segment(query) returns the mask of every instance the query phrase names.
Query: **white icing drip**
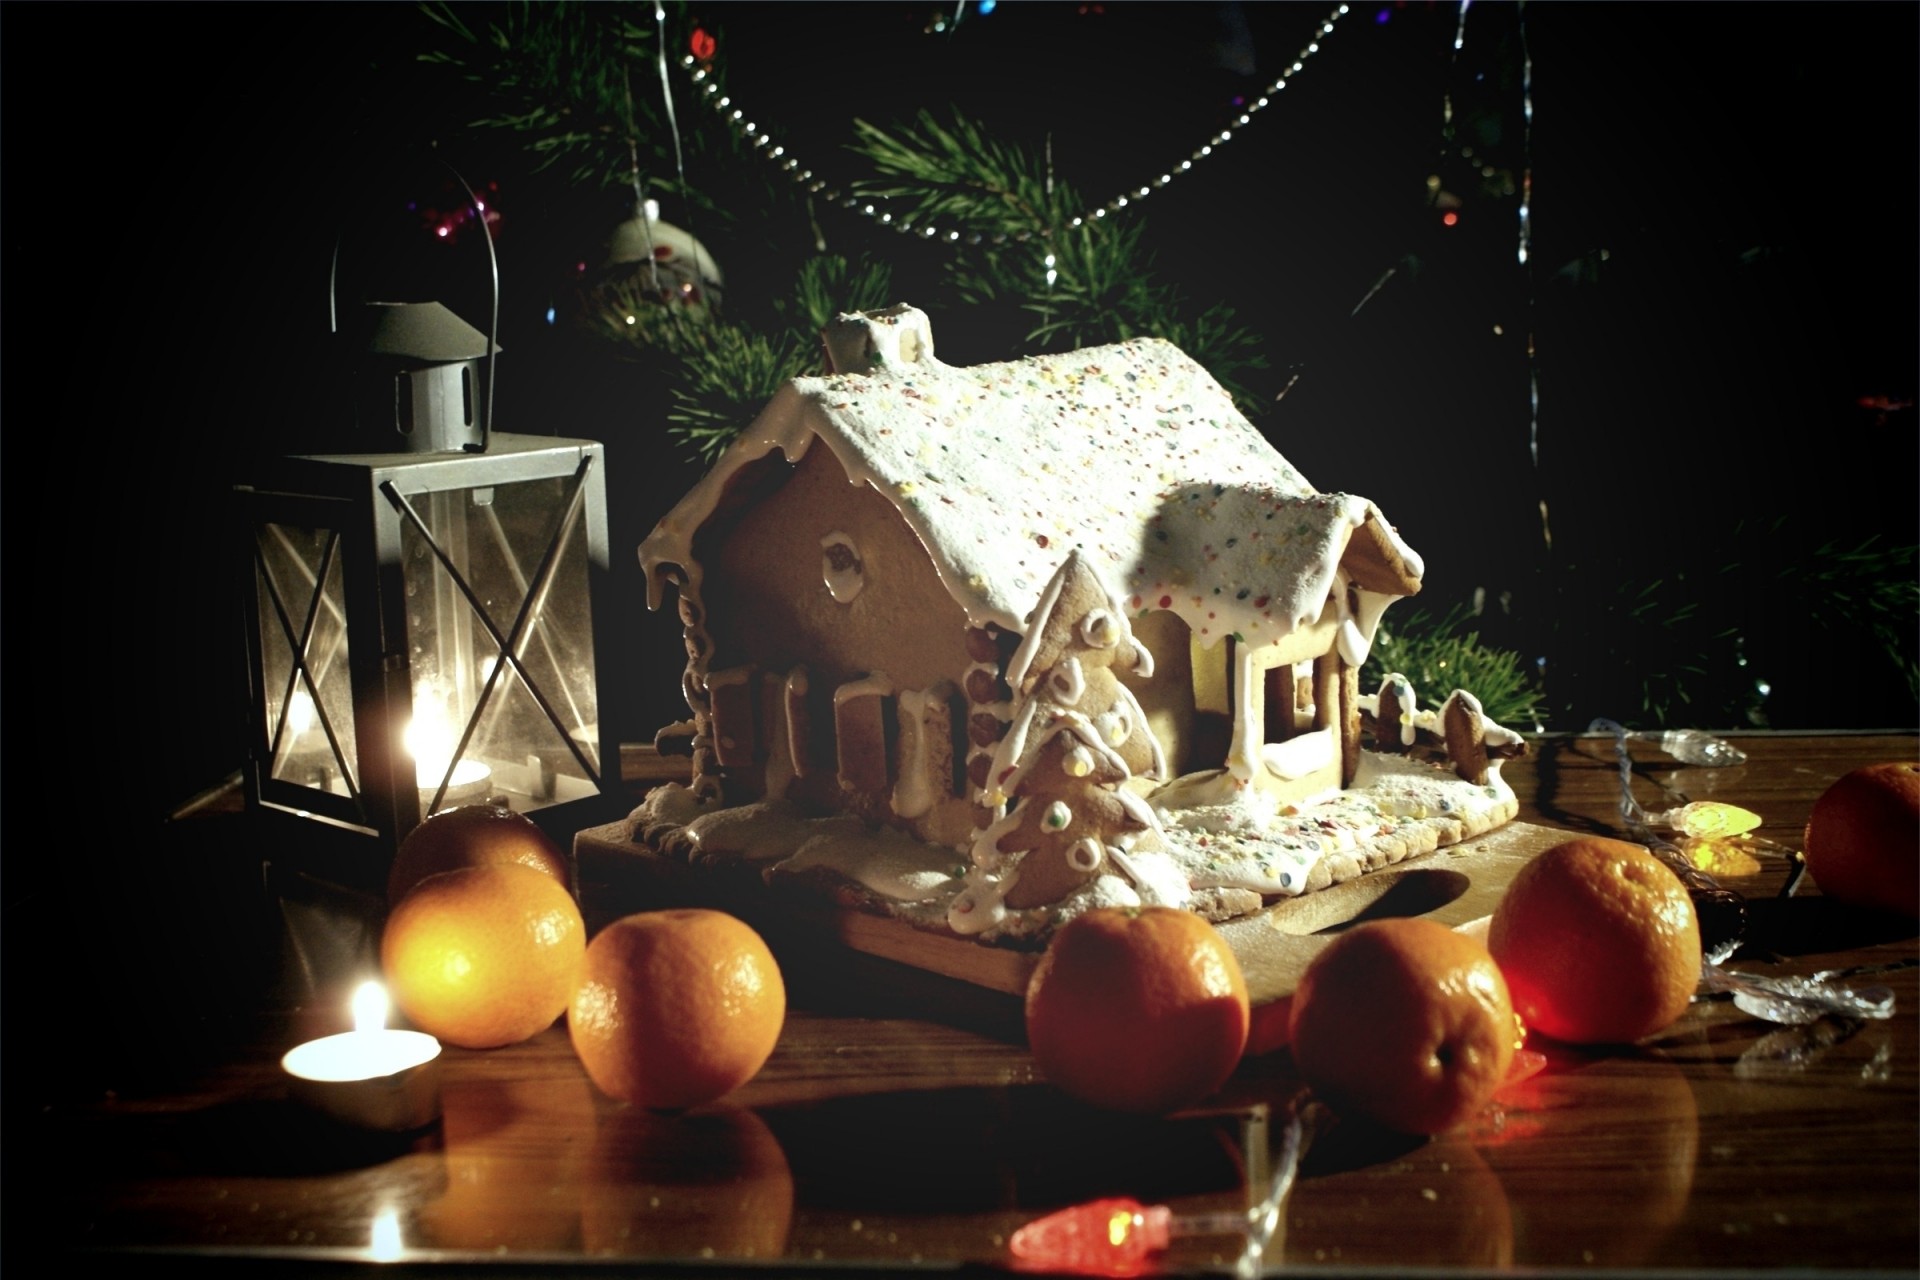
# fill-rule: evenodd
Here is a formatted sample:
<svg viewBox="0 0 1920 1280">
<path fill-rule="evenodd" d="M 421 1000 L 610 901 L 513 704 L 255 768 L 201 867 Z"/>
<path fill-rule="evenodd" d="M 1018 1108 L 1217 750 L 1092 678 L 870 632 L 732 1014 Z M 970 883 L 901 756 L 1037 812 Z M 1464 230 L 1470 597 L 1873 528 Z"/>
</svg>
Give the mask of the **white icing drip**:
<svg viewBox="0 0 1920 1280">
<path fill-rule="evenodd" d="M 889 697 L 895 692 L 891 678 L 881 671 L 873 671 L 865 677 L 838 686 L 834 692 L 834 703 L 837 719 L 839 711 L 850 701 L 867 696 Z M 856 783 L 845 773 L 843 756 L 843 766 L 837 777 L 842 789 L 853 790 Z"/>
<path fill-rule="evenodd" d="M 789 757 L 793 764 L 793 770 L 796 777 L 805 777 L 811 772 L 808 758 L 809 744 L 804 739 L 805 725 L 789 714 L 786 718 Z M 794 667 L 788 674 L 785 684 L 785 693 L 788 706 L 805 698 L 810 686 L 807 669 L 804 665 Z"/>
<path fill-rule="evenodd" d="M 1350 666 L 1357 669 L 1364 665 L 1370 649 L 1370 643 L 1351 617 L 1343 617 L 1338 624 L 1337 635 L 1338 650 L 1343 660 Z"/>
<path fill-rule="evenodd" d="M 662 823 L 684 825 L 712 809 L 714 803 L 711 797 L 701 795 L 676 781 L 661 785 L 648 792 L 641 804 L 631 811 L 628 819 L 641 828 Z"/>
<path fill-rule="evenodd" d="M 857 548 L 849 535 L 836 531 L 823 536 L 820 540 L 822 552 L 822 572 L 824 583 L 832 599 L 841 604 L 848 604 L 859 595 L 865 583 L 864 567 Z M 844 548 L 845 558 L 850 562 L 843 567 L 835 567 L 832 552 L 835 548 Z"/>
<path fill-rule="evenodd" d="M 1483 727 L 1487 721 L 1479 701 L 1476 696 L 1464 689 L 1455 689 L 1441 707 L 1440 715 L 1443 725 L 1448 704 L 1457 704 L 1470 713 L 1471 720 Z M 1481 730 L 1484 741 L 1484 726 Z"/>
<path fill-rule="evenodd" d="M 982 934 L 1002 924 L 1008 914 L 1003 900 L 1017 880 L 1017 869 L 1003 877 L 997 878 L 976 867 L 966 873 L 963 887 L 949 907 L 947 923 L 958 935 L 971 936 Z"/>
<path fill-rule="evenodd" d="M 1130 833 L 1123 837 L 1124 842 L 1129 844 L 1137 842 L 1141 836 L 1150 833 L 1161 836 L 1164 832 L 1158 814 L 1144 799 L 1121 787 L 1113 793 L 1131 818 L 1143 828 L 1141 832 Z"/>
<path fill-rule="evenodd" d="M 1411 683 L 1402 673 L 1394 672 L 1385 677 L 1383 692 L 1391 690 L 1398 708 L 1399 722 L 1399 737 L 1402 746 L 1411 746 L 1416 740 L 1418 728 L 1415 721 L 1416 695 Z"/>
<path fill-rule="evenodd" d="M 930 746 L 928 735 L 927 716 L 936 704 L 944 704 L 951 693 L 951 686 L 943 683 L 932 689 L 902 692 L 899 696 L 903 755 L 900 772 L 891 799 L 892 810 L 900 817 L 910 819 L 922 816 L 931 810 L 934 800 L 934 790 L 930 776 Z"/>
<path fill-rule="evenodd" d="M 1078 657 L 1068 656 L 1055 666 L 1048 676 L 1043 696 L 1067 708 L 1077 706 L 1085 692 L 1085 673 Z M 1037 690 L 1035 697 L 1042 696 Z"/>
<path fill-rule="evenodd" d="M 905 303 L 881 310 L 839 314 L 821 333 L 830 364 L 836 373 L 856 373 L 901 365 L 934 362 L 932 336 L 927 316 L 921 311 Z"/>
<path fill-rule="evenodd" d="M 1016 792 L 1024 782 L 1045 742 L 1057 733 L 1072 732 L 1078 745 L 1091 753 L 1099 766 L 1127 776 L 1125 762 L 1098 738 L 1087 718 L 1080 713 L 1071 711 L 1053 711 L 1051 721 L 1030 752 L 1023 755 L 1014 771 L 1005 779 L 1004 786 L 1008 792 Z"/>
<path fill-rule="evenodd" d="M 1208 831 L 1263 827 L 1272 821 L 1279 808 L 1279 800 L 1269 793 L 1253 788 L 1235 788 L 1213 785 L 1223 771 L 1186 775 L 1153 793 L 1148 800 L 1166 828 Z"/>
<path fill-rule="evenodd" d="M 1134 659 L 1131 670 L 1133 674 L 1142 679 L 1149 679 L 1153 677 L 1155 668 L 1154 659 L 1150 649 L 1132 638 L 1130 628 L 1128 639 L 1132 646 Z"/>
<path fill-rule="evenodd" d="M 1282 742 L 1263 743 L 1261 754 L 1262 763 L 1268 772 L 1281 779 L 1294 780 L 1304 777 L 1338 760 L 1338 750 L 1333 731 L 1328 727 L 1299 734 Z"/>
<path fill-rule="evenodd" d="M 1236 649 L 1237 668 L 1233 684 L 1233 718 L 1231 742 L 1225 763 L 1228 772 L 1243 785 L 1252 779 L 1261 748 L 1259 705 L 1264 699 L 1264 688 L 1256 649 L 1250 644 L 1239 644 Z"/>
<path fill-rule="evenodd" d="M 1103 741 L 1117 749 L 1126 741 L 1132 730 L 1133 724 L 1129 710 L 1125 705 L 1117 702 L 1113 707 L 1093 717 L 1094 726 Z"/>
<path fill-rule="evenodd" d="M 1150 761 L 1147 772 L 1139 776 L 1154 780 L 1164 780 L 1169 775 L 1163 746 L 1151 729 L 1146 714 L 1131 689 L 1124 685 L 1118 685 L 1118 693 L 1130 712 L 1133 724 L 1143 732 L 1150 749 Z M 1148 652 L 1144 646 L 1137 646 L 1137 651 L 1143 654 Z"/>
<path fill-rule="evenodd" d="M 1095 762 L 1092 753 L 1083 745 L 1076 745 L 1065 757 L 1063 764 L 1068 775 L 1076 778 L 1085 777 L 1092 772 Z"/>
<path fill-rule="evenodd" d="M 853 817 L 808 818 L 783 801 L 768 801 L 714 810 L 687 824 L 684 834 L 696 850 L 696 856 L 705 859 L 725 859 L 768 864 L 786 857 L 808 839 L 827 831 L 845 835 L 863 829 L 863 824 Z"/>
<path fill-rule="evenodd" d="M 834 703 L 837 708 L 854 699 L 865 696 L 891 697 L 895 691 L 891 678 L 881 671 L 874 671 L 864 677 L 839 685 L 834 691 Z"/>
<path fill-rule="evenodd" d="M 1369 590 L 1362 587 L 1355 587 L 1352 592 L 1356 607 L 1353 612 L 1353 620 L 1366 641 L 1369 650 L 1386 609 L 1399 597 Z M 1363 661 L 1354 663 L 1356 667 L 1364 665 Z"/>
<path fill-rule="evenodd" d="M 1090 647 L 1098 649 L 1112 648 L 1124 634 L 1124 624 L 1118 621 L 1112 610 L 1096 609 L 1087 614 L 1081 621 L 1079 628 L 1079 638 Z"/>
<path fill-rule="evenodd" d="M 1483 741 L 1490 747 L 1521 745 L 1524 740 L 1520 734 L 1497 723 L 1485 718 L 1483 713 Z"/>
<path fill-rule="evenodd" d="M 974 626 L 993 623 L 1017 633 L 1053 562 L 1037 563 L 1036 550 L 1073 546 L 1112 570 L 1127 614 L 1163 607 L 1180 614 L 1204 646 L 1231 632 L 1260 645 L 1318 618 L 1351 531 L 1369 518 L 1414 576 L 1422 564 L 1365 498 L 1315 491 L 1234 407 L 1230 397 L 1200 367 L 1164 340 L 1139 340 L 962 369 L 933 362 L 796 380 L 780 390 L 711 472 L 656 527 L 640 548 L 652 605 L 658 607 L 668 564 L 690 567 L 692 537 L 713 513 L 733 472 L 777 449 L 796 463 L 815 438 L 826 440 L 852 483 L 869 485 L 894 504 L 928 549 L 943 583 Z M 929 466 L 921 444 L 937 431 L 943 457 L 966 460 L 965 467 Z M 1027 494 L 1045 497 L 1010 520 L 1009 504 Z M 1205 583 L 1191 581 L 1198 565 L 1205 565 Z"/>
<path fill-rule="evenodd" d="M 998 849 L 999 839 L 1016 828 L 1019 821 L 1018 813 L 1003 813 L 985 827 L 977 831 L 969 852 L 969 859 L 976 867 L 988 870 L 998 870 L 1005 864 L 1008 855 Z"/>
<path fill-rule="evenodd" d="M 1411 709 L 1415 695 L 1410 683 L 1400 700 L 1403 716 L 1402 745 L 1411 745 L 1417 733 L 1424 732 L 1436 739 L 1444 739 L 1445 731 L 1443 721 L 1444 703 L 1441 709 Z M 1490 747 L 1504 747 L 1522 745 L 1525 741 L 1522 735 L 1486 717 L 1476 698 L 1472 705 L 1480 714 L 1483 727 L 1483 742 Z M 1378 719 L 1378 696 L 1362 694 L 1356 698 L 1358 709 Z"/>
<path fill-rule="evenodd" d="M 1005 678 L 1010 688 L 1017 694 L 1021 691 L 1041 641 L 1042 623 L 1055 609 L 1065 584 L 1066 574 L 1057 569 L 1048 582 L 1035 606 L 1024 620 L 1025 633 L 1008 662 Z"/>
<path fill-rule="evenodd" d="M 1027 738 L 1032 724 L 1042 710 L 1039 701 L 1030 699 L 1023 703 L 1015 714 L 994 750 L 986 783 L 981 790 L 981 802 L 998 813 L 1002 810 L 1015 773 L 1020 769 L 1026 755 Z"/>
<path fill-rule="evenodd" d="M 892 901 L 904 903 L 927 902 L 954 891 L 958 869 L 952 853 L 889 829 L 863 831 L 857 835 L 838 834 L 813 838 L 800 845 L 793 855 L 779 866 L 783 873 L 823 869 L 833 871 Z"/>
<path fill-rule="evenodd" d="M 1111 862 L 1135 888 L 1142 904 L 1184 908 L 1190 903 L 1192 894 L 1185 874 L 1166 854 L 1156 852 L 1136 853 L 1110 847 L 1107 852 Z"/>
</svg>

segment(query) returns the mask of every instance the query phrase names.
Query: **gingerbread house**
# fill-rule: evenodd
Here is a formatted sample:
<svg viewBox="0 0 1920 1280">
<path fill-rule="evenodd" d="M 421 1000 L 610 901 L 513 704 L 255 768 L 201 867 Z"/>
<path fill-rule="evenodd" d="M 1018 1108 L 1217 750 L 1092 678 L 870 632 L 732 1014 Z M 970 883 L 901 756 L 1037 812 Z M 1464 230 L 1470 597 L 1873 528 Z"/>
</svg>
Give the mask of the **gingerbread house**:
<svg viewBox="0 0 1920 1280">
<path fill-rule="evenodd" d="M 1041 677 L 1054 681 L 1053 703 L 1085 711 L 1129 761 L 1134 791 L 1155 791 L 1154 803 L 1211 804 L 1249 789 L 1278 804 L 1335 791 L 1352 781 L 1361 753 L 1357 676 L 1385 606 L 1420 589 L 1421 562 L 1368 499 L 1316 490 L 1272 447 L 1199 364 L 1157 338 L 963 368 L 939 363 L 925 315 L 905 306 L 841 318 L 824 334 L 833 373 L 788 383 L 701 482 L 662 519 L 640 549 L 654 609 L 675 590 L 689 657 L 682 684 L 693 717 L 676 730 L 693 755 L 694 790 L 726 806 L 779 797 L 812 814 L 845 812 L 959 849 L 1006 811 L 997 784 L 1018 762 L 1006 746 Z M 1051 654 L 1038 653 L 1040 633 L 1059 632 Z"/>
</svg>

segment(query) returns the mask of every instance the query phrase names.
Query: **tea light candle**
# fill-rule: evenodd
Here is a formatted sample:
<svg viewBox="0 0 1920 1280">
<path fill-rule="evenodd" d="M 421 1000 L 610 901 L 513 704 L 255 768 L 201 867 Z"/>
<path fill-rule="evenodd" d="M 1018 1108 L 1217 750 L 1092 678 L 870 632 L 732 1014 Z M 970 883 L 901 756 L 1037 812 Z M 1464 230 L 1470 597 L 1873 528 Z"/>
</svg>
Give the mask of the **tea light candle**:
<svg viewBox="0 0 1920 1280">
<path fill-rule="evenodd" d="M 385 989 L 377 982 L 366 982 L 357 989 L 352 1002 L 355 1030 L 321 1038 L 297 1046 L 282 1057 L 282 1067 L 290 1079 L 291 1097 L 340 1121 L 371 1129 L 402 1132 L 428 1125 L 440 1115 L 439 1065 L 440 1043 L 427 1033 L 385 1028 L 389 1004 Z"/>
</svg>

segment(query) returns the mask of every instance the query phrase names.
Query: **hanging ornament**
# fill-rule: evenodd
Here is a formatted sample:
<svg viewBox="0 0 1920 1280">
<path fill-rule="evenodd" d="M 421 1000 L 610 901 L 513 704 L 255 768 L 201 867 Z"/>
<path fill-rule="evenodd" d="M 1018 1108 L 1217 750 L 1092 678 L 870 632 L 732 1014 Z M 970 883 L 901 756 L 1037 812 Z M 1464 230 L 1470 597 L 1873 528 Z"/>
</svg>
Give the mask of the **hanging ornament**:
<svg viewBox="0 0 1920 1280">
<path fill-rule="evenodd" d="M 611 234 L 602 266 L 603 277 L 630 275 L 649 280 L 657 274 L 662 301 L 676 301 L 685 305 L 716 305 L 723 280 L 721 270 L 706 248 L 688 232 L 659 218 L 657 202 L 646 200 L 641 214 L 618 225 Z"/>
<path fill-rule="evenodd" d="M 581 321 L 604 335 L 622 342 L 643 341 L 661 323 L 702 322 L 719 314 L 723 276 L 718 264 L 704 246 L 684 229 L 659 219 L 656 202 L 646 200 L 641 215 L 622 222 L 611 232 L 597 267 L 579 264 L 575 306 Z"/>
</svg>

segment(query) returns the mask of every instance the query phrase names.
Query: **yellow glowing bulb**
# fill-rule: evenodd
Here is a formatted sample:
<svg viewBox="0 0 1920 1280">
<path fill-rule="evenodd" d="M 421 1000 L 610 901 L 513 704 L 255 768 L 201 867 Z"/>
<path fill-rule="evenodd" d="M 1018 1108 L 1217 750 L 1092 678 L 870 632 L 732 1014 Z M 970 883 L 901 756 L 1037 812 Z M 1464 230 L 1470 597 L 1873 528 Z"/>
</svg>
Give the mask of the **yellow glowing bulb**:
<svg viewBox="0 0 1920 1280">
<path fill-rule="evenodd" d="M 1685 835 L 1700 839 L 1721 839 L 1747 833 L 1758 827 L 1762 821 L 1760 816 L 1737 806 L 1716 802 L 1695 802 L 1682 807 L 1672 815 L 1674 826 Z"/>
</svg>

